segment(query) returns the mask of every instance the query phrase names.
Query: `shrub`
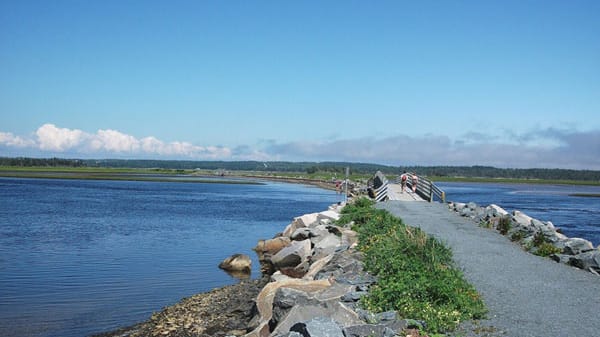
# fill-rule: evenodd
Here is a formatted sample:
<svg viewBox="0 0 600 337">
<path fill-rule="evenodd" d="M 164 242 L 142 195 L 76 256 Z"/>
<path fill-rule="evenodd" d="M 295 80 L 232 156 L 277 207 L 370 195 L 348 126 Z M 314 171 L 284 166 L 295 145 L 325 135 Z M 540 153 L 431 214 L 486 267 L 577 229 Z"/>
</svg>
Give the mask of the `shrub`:
<svg viewBox="0 0 600 337">
<path fill-rule="evenodd" d="M 547 242 L 547 239 L 543 232 L 539 231 L 534 234 L 534 235 L 532 243 L 534 247 L 539 247 L 543 244 Z"/>
<path fill-rule="evenodd" d="M 480 296 L 472 286 L 466 282 L 461 272 L 453 265 L 451 249 L 419 229 L 407 226 L 398 218 L 383 210 L 375 210 L 371 204 L 361 203 L 360 207 L 355 203 L 350 210 L 342 212 L 356 222 L 355 228 L 359 236 L 359 248 L 364 254 L 365 269 L 378 277 L 378 283 L 371 288 L 369 295 L 362 298 L 360 303 L 367 309 L 377 312 L 392 310 L 398 311 L 403 317 L 423 320 L 427 322 L 430 332 L 452 331 L 461 320 L 482 318 L 486 311 Z"/>
<path fill-rule="evenodd" d="M 498 231 L 503 235 L 507 235 L 508 231 L 511 229 L 512 225 L 510 217 L 505 216 L 500 218 L 497 227 Z"/>
<path fill-rule="evenodd" d="M 512 240 L 510 241 L 520 241 L 524 238 L 525 234 L 525 233 L 521 231 L 517 231 L 512 234 L 510 239 Z"/>
<path fill-rule="evenodd" d="M 561 252 L 562 251 L 560 248 L 556 247 L 551 244 L 547 242 L 543 242 L 543 243 L 539 245 L 538 249 L 536 250 L 534 254 L 540 256 L 547 257 L 553 254 L 556 254 Z"/>
</svg>

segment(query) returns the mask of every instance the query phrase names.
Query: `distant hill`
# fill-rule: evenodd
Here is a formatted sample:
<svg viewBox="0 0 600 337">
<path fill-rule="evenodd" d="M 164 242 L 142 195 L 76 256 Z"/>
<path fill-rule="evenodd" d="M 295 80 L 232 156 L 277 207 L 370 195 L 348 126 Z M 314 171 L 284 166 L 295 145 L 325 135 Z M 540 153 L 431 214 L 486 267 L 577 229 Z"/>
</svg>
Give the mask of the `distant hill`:
<svg viewBox="0 0 600 337">
<path fill-rule="evenodd" d="M 21 157 L 17 158 L 0 158 L 0 166 L 30 166 L 63 167 L 92 167 L 186 169 L 190 170 L 197 169 L 216 170 L 221 169 L 235 171 L 291 172 L 301 172 L 312 173 L 321 171 L 343 173 L 348 166 L 352 173 L 363 174 L 371 174 L 377 171 L 392 175 L 400 175 L 403 171 L 416 172 L 420 175 L 442 177 L 493 178 L 532 179 L 557 180 L 572 180 L 600 182 L 600 171 L 586 170 L 548 169 L 533 168 L 529 169 L 511 169 L 486 166 L 391 166 L 377 164 L 365 163 L 335 162 L 295 162 L 275 161 L 271 162 L 251 161 L 190 161 L 168 160 L 136 160 L 108 159 L 96 160 L 90 159 L 28 158 Z"/>
</svg>

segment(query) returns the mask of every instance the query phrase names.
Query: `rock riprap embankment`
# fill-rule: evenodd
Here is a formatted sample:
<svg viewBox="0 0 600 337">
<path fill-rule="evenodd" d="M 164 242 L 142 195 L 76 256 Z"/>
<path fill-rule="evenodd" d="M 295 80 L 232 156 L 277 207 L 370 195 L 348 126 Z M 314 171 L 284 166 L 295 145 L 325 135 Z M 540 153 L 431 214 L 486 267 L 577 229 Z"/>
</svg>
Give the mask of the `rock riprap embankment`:
<svg viewBox="0 0 600 337">
<path fill-rule="evenodd" d="M 255 248 L 261 262 L 263 277 L 258 280 L 245 280 L 238 284 L 219 288 L 187 298 L 154 314 L 148 321 L 112 332 L 98 335 L 96 337 L 145 337 L 152 336 L 187 337 L 191 336 L 208 337 L 244 336 L 249 337 L 295 337 L 306 336 L 319 337 L 328 336 L 351 337 L 381 336 L 390 337 L 401 335 L 402 329 L 424 327 L 422 322 L 400 319 L 396 312 L 372 313 L 358 308 L 358 303 L 377 279 L 363 270 L 362 254 L 355 249 L 357 242 L 357 233 L 350 229 L 351 224 L 339 225 L 335 224 L 344 205 L 332 205 L 326 211 L 304 215 L 296 218 L 282 232 L 272 239 L 259 241 Z M 236 254 L 222 262 L 220 267 L 231 272 L 249 268 L 250 261 L 247 256 Z"/>
<path fill-rule="evenodd" d="M 511 240 L 518 243 L 525 249 L 537 255 L 548 256 L 555 261 L 569 265 L 600 275 L 600 245 L 596 249 L 590 241 L 580 238 L 570 238 L 561 233 L 550 221 L 541 221 L 516 210 L 511 213 L 494 204 L 484 207 L 479 206 L 474 203 L 465 203 L 451 202 L 447 204 L 449 209 L 461 215 L 472 219 L 481 226 L 497 230 Z"/>
<path fill-rule="evenodd" d="M 250 326 L 251 331 L 244 336 L 249 337 L 334 336 L 345 337 L 378 336 L 397 336 L 404 328 L 417 326 L 419 322 L 403 320 L 399 318 L 396 312 L 374 314 L 359 308 L 357 304 L 361 297 L 367 294 L 370 286 L 376 282 L 376 278 L 363 270 L 362 255 L 354 249 L 357 243 L 357 233 L 350 229 L 350 224 L 340 226 L 334 223 L 339 219 L 342 205 L 333 205 L 327 211 L 303 215 L 294 219 L 281 234 L 271 240 L 261 240 L 255 248 L 264 270 L 272 273 L 271 280 L 256 297 L 256 314 Z"/>
</svg>

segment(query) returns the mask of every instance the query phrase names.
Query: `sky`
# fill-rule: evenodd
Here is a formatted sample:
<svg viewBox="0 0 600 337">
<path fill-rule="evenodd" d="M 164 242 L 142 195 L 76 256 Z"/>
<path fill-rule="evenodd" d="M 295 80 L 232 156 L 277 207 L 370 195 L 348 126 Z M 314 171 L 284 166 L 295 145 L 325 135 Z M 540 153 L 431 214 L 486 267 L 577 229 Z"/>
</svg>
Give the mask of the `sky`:
<svg viewBox="0 0 600 337">
<path fill-rule="evenodd" d="M 516 168 L 563 168 L 600 170 L 600 0 L 408 1 L 137 1 L 133 0 L 71 1 L 0 0 L 0 156 L 209 160 L 353 161 L 394 165 L 486 165 Z"/>
</svg>

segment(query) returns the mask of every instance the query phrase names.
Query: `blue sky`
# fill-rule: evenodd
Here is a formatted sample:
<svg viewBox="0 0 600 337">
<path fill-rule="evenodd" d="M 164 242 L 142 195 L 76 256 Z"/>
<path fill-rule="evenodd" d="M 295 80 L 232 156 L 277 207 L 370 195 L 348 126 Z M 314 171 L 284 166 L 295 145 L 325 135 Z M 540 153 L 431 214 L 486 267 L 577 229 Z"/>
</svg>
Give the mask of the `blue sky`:
<svg viewBox="0 0 600 337">
<path fill-rule="evenodd" d="M 0 1 L 0 156 L 176 159 L 353 161 L 400 165 L 491 165 L 501 167 L 530 167 L 600 169 L 600 1 L 295 1 Z"/>
</svg>

